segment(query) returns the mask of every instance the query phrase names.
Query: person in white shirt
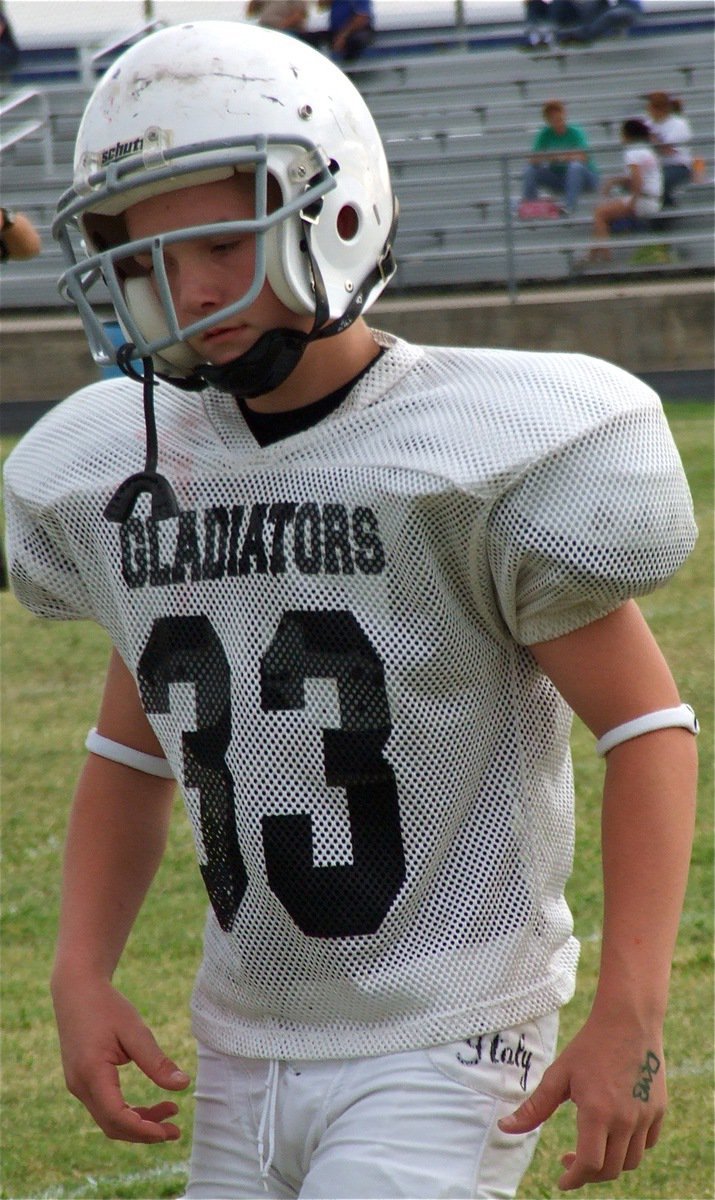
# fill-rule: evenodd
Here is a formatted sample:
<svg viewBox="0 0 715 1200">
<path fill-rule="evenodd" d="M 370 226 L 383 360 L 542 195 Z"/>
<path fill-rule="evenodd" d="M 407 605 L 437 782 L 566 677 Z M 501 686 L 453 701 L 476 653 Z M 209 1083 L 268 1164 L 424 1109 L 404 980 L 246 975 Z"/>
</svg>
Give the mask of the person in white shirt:
<svg viewBox="0 0 715 1200">
<path fill-rule="evenodd" d="M 656 91 L 646 95 L 648 106 L 646 120 L 651 132 L 651 140 L 661 161 L 663 172 L 663 207 L 675 207 L 674 190 L 691 181 L 693 176 L 693 160 L 689 145 L 692 139 L 692 132 L 689 122 L 682 114 L 679 101 L 667 93 Z"/>
<path fill-rule="evenodd" d="M 588 253 L 587 262 L 610 260 L 610 251 L 604 243 L 609 239 L 614 222 L 631 222 L 635 227 L 640 219 L 647 218 L 657 213 L 662 208 L 663 175 L 659 158 L 650 144 L 650 128 L 643 120 L 631 117 L 622 123 L 621 135 L 624 146 L 624 174 L 605 179 L 602 190 L 606 198 L 593 211 L 593 232 L 596 243 Z M 617 191 L 627 193 L 612 196 Z"/>
</svg>

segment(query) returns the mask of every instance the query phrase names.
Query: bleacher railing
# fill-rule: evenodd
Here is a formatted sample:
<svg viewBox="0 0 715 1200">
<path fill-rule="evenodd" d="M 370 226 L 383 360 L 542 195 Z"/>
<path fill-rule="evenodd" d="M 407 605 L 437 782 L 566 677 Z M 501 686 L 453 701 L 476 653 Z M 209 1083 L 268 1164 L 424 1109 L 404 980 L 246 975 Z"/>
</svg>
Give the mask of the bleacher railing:
<svg viewBox="0 0 715 1200">
<path fill-rule="evenodd" d="M 470 174 L 455 182 L 455 203 L 436 200 L 422 227 L 425 243 L 422 249 L 401 245 L 398 232 L 396 251 L 398 274 L 391 290 L 400 290 L 399 265 L 424 266 L 422 282 L 405 285 L 405 291 L 415 286 L 429 287 L 429 264 L 445 259 L 444 240 L 459 234 L 461 216 L 465 233 L 457 255 L 460 267 L 473 262 L 475 287 L 484 282 L 485 272 L 478 269 L 478 261 L 504 257 L 503 283 L 510 298 L 516 300 L 521 284 L 538 280 L 538 273 L 531 273 L 526 266 L 528 259 L 548 254 L 560 256 L 564 267 L 551 278 L 572 281 L 577 262 L 595 243 L 591 237 L 591 206 L 570 219 L 521 220 L 518 215 L 522 169 L 529 153 L 522 150 L 476 153 L 462 159 Z M 682 190 L 680 204 L 643 221 L 644 230 L 612 235 L 609 245 L 614 251 L 634 251 L 660 244 L 684 248 L 689 246 L 702 248 L 711 265 L 713 254 L 713 208 L 706 203 L 691 209 L 687 200 L 690 184 Z M 602 179 L 622 172 L 621 152 L 612 140 L 590 143 L 589 151 L 603 168 Z M 714 136 L 694 136 L 689 144 L 698 159 L 702 153 L 709 162 L 707 184 L 713 187 Z M 479 195 L 479 172 L 490 170 L 494 179 L 494 192 L 489 200 Z M 494 222 L 468 221 L 469 208 L 486 208 L 490 203 L 495 211 Z M 636 263 L 613 263 L 613 274 L 630 273 L 644 264 Z M 392 172 L 395 191 L 400 198 L 400 169 Z M 450 152 L 446 147 L 443 156 L 431 162 L 450 163 Z M 410 201 L 402 196 L 402 213 L 407 216 Z M 696 215 L 699 228 L 688 228 L 687 221 Z M 453 214 L 458 221 L 450 227 L 445 214 Z M 404 241 L 415 238 L 415 232 L 410 230 Z M 658 229 L 659 222 L 668 222 L 668 228 Z M 457 150 L 451 162 L 460 161 Z M 431 234 L 434 245 L 426 245 Z"/>
<path fill-rule="evenodd" d="M 42 161 L 47 175 L 51 175 L 54 165 L 49 106 L 47 98 L 43 92 L 35 89 L 26 89 L 11 95 L 0 102 L 0 154 L 27 138 L 39 134 L 42 150 Z"/>
</svg>

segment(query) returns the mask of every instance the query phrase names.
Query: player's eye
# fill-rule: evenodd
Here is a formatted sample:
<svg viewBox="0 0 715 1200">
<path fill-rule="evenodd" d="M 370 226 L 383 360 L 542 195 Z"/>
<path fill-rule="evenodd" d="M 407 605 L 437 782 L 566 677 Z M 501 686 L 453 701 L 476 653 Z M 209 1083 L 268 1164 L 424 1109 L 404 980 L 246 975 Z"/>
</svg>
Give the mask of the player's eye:
<svg viewBox="0 0 715 1200">
<path fill-rule="evenodd" d="M 212 255 L 219 257 L 226 255 L 238 250 L 241 244 L 240 239 L 232 239 L 223 241 L 213 242 L 210 247 Z"/>
</svg>

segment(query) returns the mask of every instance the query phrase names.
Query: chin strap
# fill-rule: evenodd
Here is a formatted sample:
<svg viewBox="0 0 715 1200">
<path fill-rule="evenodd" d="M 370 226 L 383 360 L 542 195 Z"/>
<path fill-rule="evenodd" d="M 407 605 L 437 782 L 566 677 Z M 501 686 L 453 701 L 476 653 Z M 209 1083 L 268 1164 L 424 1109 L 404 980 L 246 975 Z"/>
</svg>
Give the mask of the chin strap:
<svg viewBox="0 0 715 1200">
<path fill-rule="evenodd" d="M 288 328 L 278 328 L 266 332 L 242 355 L 222 365 L 200 364 L 185 383 L 196 390 L 210 384 L 222 391 L 247 399 L 267 393 L 277 387 L 293 372 L 314 334 Z"/>
<path fill-rule="evenodd" d="M 140 495 L 147 492 L 151 495 L 151 514 L 154 519 L 159 520 L 177 516 L 180 510 L 175 494 L 168 480 L 157 471 L 158 446 L 153 397 L 154 387 L 154 367 L 151 357 L 142 358 L 143 375 L 139 374 L 130 361 L 136 348 L 130 343 L 126 343 L 119 348 L 117 355 L 117 365 L 127 376 L 143 385 L 144 416 L 146 436 L 146 453 L 144 470 L 129 477 L 119 486 L 104 510 L 104 517 L 110 521 L 122 523 L 130 516 Z"/>
</svg>

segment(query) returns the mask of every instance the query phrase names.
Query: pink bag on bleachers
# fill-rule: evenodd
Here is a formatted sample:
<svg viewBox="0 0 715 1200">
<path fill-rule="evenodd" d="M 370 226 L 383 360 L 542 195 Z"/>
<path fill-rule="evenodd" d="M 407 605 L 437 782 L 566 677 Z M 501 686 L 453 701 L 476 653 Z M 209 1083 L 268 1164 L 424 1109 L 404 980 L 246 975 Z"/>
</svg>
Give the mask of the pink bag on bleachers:
<svg viewBox="0 0 715 1200">
<path fill-rule="evenodd" d="M 553 201 L 545 199 L 539 199 L 531 201 L 521 201 L 518 208 L 518 214 L 519 218 L 524 220 L 545 219 L 554 219 L 559 217 L 562 213 L 561 207 Z"/>
</svg>

